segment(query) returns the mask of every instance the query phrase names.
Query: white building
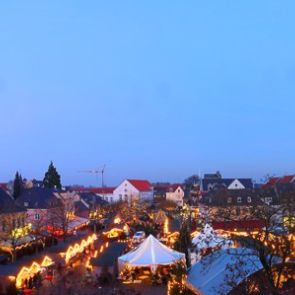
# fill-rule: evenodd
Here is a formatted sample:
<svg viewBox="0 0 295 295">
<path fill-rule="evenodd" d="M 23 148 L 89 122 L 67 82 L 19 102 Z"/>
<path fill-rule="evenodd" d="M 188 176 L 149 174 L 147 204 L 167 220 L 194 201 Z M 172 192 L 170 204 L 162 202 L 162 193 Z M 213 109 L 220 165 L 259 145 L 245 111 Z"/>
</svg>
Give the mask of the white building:
<svg viewBox="0 0 295 295">
<path fill-rule="evenodd" d="M 153 190 L 152 186 L 150 182 L 146 180 L 136 180 L 128 179 L 126 180 L 125 180 L 114 190 L 113 195 L 113 201 L 115 202 L 122 201 L 126 201 L 130 202 L 135 201 L 152 201 L 153 197 Z"/>
<path fill-rule="evenodd" d="M 183 189 L 181 185 L 180 184 L 177 184 L 169 186 L 168 191 L 167 193 L 166 191 L 166 199 L 167 201 L 171 201 L 175 203 L 179 206 L 183 206 L 184 200 L 184 196 L 185 194 Z"/>
</svg>

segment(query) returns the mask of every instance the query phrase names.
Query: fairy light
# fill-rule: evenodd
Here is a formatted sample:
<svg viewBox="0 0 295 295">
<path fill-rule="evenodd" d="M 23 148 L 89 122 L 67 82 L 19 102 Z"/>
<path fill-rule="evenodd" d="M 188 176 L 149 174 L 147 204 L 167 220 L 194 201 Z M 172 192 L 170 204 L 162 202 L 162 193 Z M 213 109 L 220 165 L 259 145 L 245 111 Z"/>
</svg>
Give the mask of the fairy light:
<svg viewBox="0 0 295 295">
<path fill-rule="evenodd" d="M 96 234 L 94 234 L 90 236 L 85 240 L 83 239 L 80 244 L 76 243 L 75 245 L 69 247 L 67 250 L 65 254 L 65 260 L 67 264 L 70 260 L 72 258 L 78 254 L 78 253 L 82 253 L 86 247 L 87 247 L 94 242 L 97 238 Z"/>
<path fill-rule="evenodd" d="M 51 258 L 47 256 L 45 256 L 41 264 L 40 264 L 35 261 L 34 261 L 30 267 L 22 267 L 16 278 L 16 287 L 19 288 L 22 286 L 22 282 L 33 274 L 35 274 L 42 270 L 42 268 L 47 267 L 53 264 L 53 262 Z"/>
</svg>

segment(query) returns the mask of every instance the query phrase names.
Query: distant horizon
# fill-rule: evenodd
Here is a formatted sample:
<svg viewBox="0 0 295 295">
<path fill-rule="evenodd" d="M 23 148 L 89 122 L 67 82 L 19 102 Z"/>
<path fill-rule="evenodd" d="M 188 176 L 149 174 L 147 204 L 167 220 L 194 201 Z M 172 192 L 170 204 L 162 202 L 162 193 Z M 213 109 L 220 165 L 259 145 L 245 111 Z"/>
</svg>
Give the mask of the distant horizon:
<svg viewBox="0 0 295 295">
<path fill-rule="evenodd" d="M 205 174 L 209 174 L 214 173 L 218 171 L 220 172 L 223 178 L 251 178 L 253 182 L 258 184 L 263 183 L 262 180 L 267 176 L 282 177 L 288 175 L 295 175 L 295 172 L 285 173 L 281 174 L 273 173 L 267 173 L 260 177 L 254 177 L 243 175 L 244 176 L 234 175 L 224 175 L 221 170 L 217 170 L 211 171 L 201 173 L 201 178 L 203 178 Z M 171 181 L 163 179 L 164 180 L 159 180 L 151 178 L 143 177 L 124 177 L 120 178 L 121 180 L 109 184 L 105 178 L 105 187 L 113 187 L 120 184 L 123 180 L 128 179 L 142 179 L 150 181 L 152 183 L 183 183 L 185 179 L 193 175 L 200 175 L 197 173 L 193 173 L 186 176 L 184 179 L 180 180 Z M 60 172 L 61 177 L 61 181 L 63 186 L 73 186 L 78 185 L 76 186 L 93 187 L 101 187 L 101 176 L 98 176 L 98 180 L 94 181 L 91 181 L 91 178 L 97 178 L 90 175 L 89 181 L 82 183 L 83 182 L 71 183 L 63 183 L 63 176 Z M 23 179 L 25 179 L 29 181 L 34 179 L 38 181 L 43 181 L 44 175 L 41 177 L 27 177 L 18 170 L 18 172 L 22 175 Z M 10 178 L 12 179 L 4 180 L 0 179 L 0 183 L 7 183 L 13 181 L 14 177 Z M 58 171 L 59 173 L 58 167 L 56 167 Z"/>
</svg>

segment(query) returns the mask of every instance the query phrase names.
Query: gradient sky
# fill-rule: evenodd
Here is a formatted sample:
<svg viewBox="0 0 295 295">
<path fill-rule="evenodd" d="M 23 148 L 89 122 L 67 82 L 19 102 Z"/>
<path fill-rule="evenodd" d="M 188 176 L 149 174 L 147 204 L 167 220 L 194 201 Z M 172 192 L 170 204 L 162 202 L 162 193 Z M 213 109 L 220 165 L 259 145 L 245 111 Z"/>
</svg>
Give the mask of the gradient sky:
<svg viewBox="0 0 295 295">
<path fill-rule="evenodd" d="M 227 177 L 251 177 L 259 179 L 267 173 L 280 175 L 295 172 L 295 17 L 295 1 L 261 0 L 233 1 L 135 1 L 111 1 L 9 0 L 0 3 L 0 121 L 0 181 L 8 181 L 18 169 L 27 178 L 42 178 L 50 160 L 54 161 L 62 177 L 63 184 L 96 184 L 95 176 L 77 172 L 82 169 L 94 168 L 106 164 L 106 183 L 111 186 L 126 178 L 146 178 L 152 181 L 181 181 L 192 173 L 220 171 Z"/>
</svg>

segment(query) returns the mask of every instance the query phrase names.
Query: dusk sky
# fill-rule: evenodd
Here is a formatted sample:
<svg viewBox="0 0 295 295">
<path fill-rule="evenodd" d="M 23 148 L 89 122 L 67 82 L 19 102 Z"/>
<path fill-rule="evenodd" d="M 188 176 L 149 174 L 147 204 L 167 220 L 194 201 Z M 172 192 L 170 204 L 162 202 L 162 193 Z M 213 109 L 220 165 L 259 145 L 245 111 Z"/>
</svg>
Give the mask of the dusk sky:
<svg viewBox="0 0 295 295">
<path fill-rule="evenodd" d="M 0 1 L 0 98 L 1 104 L 0 127 L 0 182 L 11 180 L 18 169 L 24 177 L 42 179 L 51 159 L 61 174 L 63 184 L 97 185 L 95 177 L 78 171 L 106 165 L 105 183 L 113 186 L 125 178 L 143 178 L 153 181 L 181 181 L 192 173 L 221 171 L 225 177 L 252 177 L 258 180 L 268 173 L 280 175 L 295 172 L 295 17 L 295 1 L 262 0 L 232 1 L 75 1 L 71 0 Z"/>
</svg>

